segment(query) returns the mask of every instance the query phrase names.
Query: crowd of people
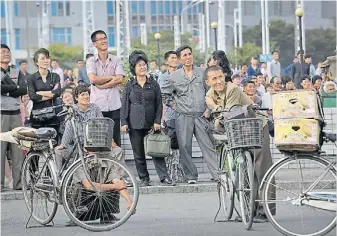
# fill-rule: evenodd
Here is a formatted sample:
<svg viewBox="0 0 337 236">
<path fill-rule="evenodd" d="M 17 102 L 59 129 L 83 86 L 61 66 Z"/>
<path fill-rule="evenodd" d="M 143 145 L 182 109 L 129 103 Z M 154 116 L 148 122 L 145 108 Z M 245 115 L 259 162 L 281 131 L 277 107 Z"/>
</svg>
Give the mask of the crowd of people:
<svg viewBox="0 0 337 236">
<path fill-rule="evenodd" d="M 97 30 L 91 36 L 91 40 L 98 53 L 86 55 L 86 61 L 78 60 L 74 69 L 62 70 L 57 59 L 51 59 L 48 50 L 41 48 L 34 53 L 33 61 L 38 70 L 30 75 L 27 71 L 27 61 L 21 61 L 19 69 L 10 66 L 11 52 L 7 45 L 1 43 L 1 131 L 5 132 L 22 125 L 34 127 L 54 127 L 58 132 L 57 158 L 62 161 L 67 155 L 67 149 L 72 135 L 64 122 L 57 117 L 50 117 L 43 120 L 35 118 L 41 109 L 61 104 L 77 104 L 81 101 L 89 104 L 77 107 L 78 119 L 83 121 L 89 117 L 101 116 L 111 118 L 115 123 L 113 131 L 113 148 L 118 150 L 119 160 L 125 160 L 121 157 L 121 132 L 129 133 L 135 163 L 141 188 L 151 184 L 144 147 L 144 138 L 152 128 L 157 131 L 165 128 L 171 139 L 171 154 L 166 158 L 152 157 L 161 184 L 170 185 L 180 182 L 195 184 L 198 179 L 198 171 L 192 159 L 192 139 L 194 134 L 198 142 L 213 179 L 217 180 L 217 165 L 216 152 L 209 133 L 206 127 L 213 123 L 211 112 L 219 109 L 230 108 L 234 105 L 244 105 L 257 104 L 262 107 L 272 109 L 272 93 L 301 89 L 310 89 L 321 93 L 336 93 L 336 82 L 328 78 L 325 72 L 311 64 L 311 55 L 305 55 L 305 62 L 302 66 L 300 59 L 301 51 L 294 60 L 283 72 L 279 59 L 280 53 L 276 51 L 272 52 L 273 57 L 272 61 L 259 63 L 256 57 L 252 56 L 249 64 L 242 64 L 239 69 L 233 69 L 224 51 L 218 50 L 214 52 L 205 65 L 195 66 L 192 48 L 186 45 L 164 54 L 164 62 L 159 69 L 156 60 L 149 61 L 146 54 L 139 50 L 133 51 L 128 58 L 130 70 L 133 76 L 127 82 L 121 95 L 119 87 L 125 80 L 125 73 L 122 59 L 108 53 L 108 39 L 105 31 Z M 1 146 L 1 190 L 5 185 L 5 175 L 13 189 L 20 190 L 20 171 L 24 153 L 15 145 L 3 142 Z M 256 165 L 259 181 L 261 181 L 265 173 L 272 164 L 267 119 L 264 124 L 264 143 L 261 150 L 256 150 Z M 11 160 L 11 171 L 7 160 Z M 215 128 L 218 128 L 215 116 Z"/>
</svg>

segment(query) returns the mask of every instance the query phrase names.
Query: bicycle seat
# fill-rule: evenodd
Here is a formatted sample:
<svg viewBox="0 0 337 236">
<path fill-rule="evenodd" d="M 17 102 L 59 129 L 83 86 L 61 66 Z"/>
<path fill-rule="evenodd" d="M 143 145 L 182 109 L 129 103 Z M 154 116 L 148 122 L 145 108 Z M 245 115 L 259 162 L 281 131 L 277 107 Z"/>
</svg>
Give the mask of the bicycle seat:
<svg viewBox="0 0 337 236">
<path fill-rule="evenodd" d="M 215 140 L 220 141 L 227 141 L 227 136 L 222 134 L 212 134 Z"/>
<path fill-rule="evenodd" d="M 35 131 L 36 138 L 41 139 L 52 139 L 56 137 L 57 135 L 57 133 L 55 129 L 51 128 L 40 128 Z"/>
</svg>

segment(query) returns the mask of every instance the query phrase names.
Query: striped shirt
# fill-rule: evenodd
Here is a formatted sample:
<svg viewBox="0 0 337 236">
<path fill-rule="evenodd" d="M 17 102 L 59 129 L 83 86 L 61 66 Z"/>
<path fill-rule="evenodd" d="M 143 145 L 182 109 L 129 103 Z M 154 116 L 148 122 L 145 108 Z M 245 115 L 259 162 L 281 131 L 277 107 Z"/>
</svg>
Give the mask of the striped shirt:
<svg viewBox="0 0 337 236">
<path fill-rule="evenodd" d="M 80 144 L 83 145 L 84 143 L 84 133 L 85 121 L 91 118 L 99 117 L 103 117 L 102 113 L 98 106 L 96 104 L 90 103 L 86 111 L 82 111 L 79 106 L 78 104 L 74 105 L 74 108 L 76 112 L 75 124 Z M 64 133 L 62 137 L 61 146 L 67 148 L 69 147 L 71 142 L 74 141 L 74 135 L 73 128 L 71 124 L 70 119 L 66 124 Z"/>
<path fill-rule="evenodd" d="M 158 79 L 158 83 L 160 86 L 161 87 L 166 83 L 168 82 L 169 77 L 170 73 L 168 72 L 164 72 L 166 73 L 161 74 Z M 166 121 L 173 120 L 175 120 L 175 111 L 169 107 L 168 106 L 164 106 L 166 107 Z"/>
</svg>

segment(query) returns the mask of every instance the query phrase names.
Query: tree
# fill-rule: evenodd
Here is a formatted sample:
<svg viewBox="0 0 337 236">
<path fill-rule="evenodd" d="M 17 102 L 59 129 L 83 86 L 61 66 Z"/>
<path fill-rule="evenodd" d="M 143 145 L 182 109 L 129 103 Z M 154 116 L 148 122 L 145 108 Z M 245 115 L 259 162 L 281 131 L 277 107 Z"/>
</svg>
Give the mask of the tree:
<svg viewBox="0 0 337 236">
<path fill-rule="evenodd" d="M 279 20 L 272 20 L 269 25 L 270 45 L 270 50 L 280 50 L 280 61 L 282 66 L 285 67 L 291 63 L 292 59 L 295 55 L 295 26 L 292 24 L 287 24 L 286 22 Z M 310 54 L 314 62 L 316 62 L 319 60 L 325 60 L 327 56 L 332 55 L 335 48 L 336 42 L 336 29 L 326 29 L 321 28 L 317 29 L 306 29 L 306 53 Z M 249 42 L 254 43 L 258 46 L 262 47 L 262 43 L 261 22 L 260 24 L 248 29 L 243 32 L 243 38 L 245 42 Z"/>
<path fill-rule="evenodd" d="M 83 57 L 83 48 L 80 46 L 69 47 L 68 44 L 58 43 L 54 44 L 51 44 L 48 49 L 50 54 L 51 59 L 58 59 L 61 67 L 66 68 L 72 68 L 75 66 L 76 60 L 84 58 Z"/>
<path fill-rule="evenodd" d="M 132 39 L 131 44 L 132 50 L 140 50 L 144 51 L 150 60 L 156 60 L 162 62 L 164 61 L 164 56 L 163 58 L 164 53 L 170 50 L 175 50 L 174 45 L 174 33 L 171 31 L 160 31 L 161 36 L 160 43 L 160 58 L 158 58 L 157 53 L 157 42 L 155 38 L 154 39 L 154 34 L 150 33 L 147 35 L 148 41 L 148 45 L 146 46 L 142 45 L 140 38 Z M 204 63 L 206 59 L 207 53 L 201 53 L 197 48 L 198 41 L 192 39 L 192 34 L 188 33 L 181 36 L 181 45 L 188 45 L 192 47 L 195 64 L 199 64 Z"/>
<path fill-rule="evenodd" d="M 254 56 L 260 55 L 262 51 L 261 47 L 258 46 L 254 43 L 249 43 L 251 42 L 244 44 L 243 47 L 234 48 L 228 55 L 230 61 L 234 64 L 243 65 L 241 64 L 249 62 L 251 57 Z"/>
</svg>

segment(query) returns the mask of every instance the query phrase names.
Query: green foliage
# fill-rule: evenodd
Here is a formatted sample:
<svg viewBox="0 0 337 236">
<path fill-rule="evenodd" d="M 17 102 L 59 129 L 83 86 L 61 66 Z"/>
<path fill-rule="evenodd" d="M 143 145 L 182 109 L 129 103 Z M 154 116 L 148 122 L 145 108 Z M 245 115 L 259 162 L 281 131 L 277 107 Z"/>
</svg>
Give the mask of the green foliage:
<svg viewBox="0 0 337 236">
<path fill-rule="evenodd" d="M 229 59 L 230 60 L 232 64 L 236 64 L 241 65 L 244 63 L 248 63 L 249 62 L 251 57 L 260 54 L 262 51 L 261 47 L 258 47 L 256 44 L 248 42 L 250 43 L 244 43 L 243 47 L 234 48 L 228 55 Z"/>
<path fill-rule="evenodd" d="M 67 44 L 59 43 L 55 43 L 57 44 L 51 44 L 48 49 L 50 54 L 51 59 L 58 59 L 62 68 L 72 68 L 74 67 L 77 60 L 83 58 L 83 48 L 80 46 L 69 47 Z"/>
<path fill-rule="evenodd" d="M 279 20 L 275 20 L 270 22 L 269 28 L 270 42 L 270 50 L 280 50 L 280 61 L 282 66 L 285 67 L 291 63 L 292 59 L 295 55 L 295 26 L 292 24 L 287 24 L 286 22 Z M 314 61 L 321 60 L 325 60 L 327 56 L 332 55 L 335 48 L 336 42 L 336 30 L 332 29 L 325 29 L 322 28 L 318 29 L 306 29 L 306 52 L 311 55 Z M 253 43 L 262 48 L 262 44 L 261 21 L 260 24 L 248 29 L 243 32 L 243 39 L 246 43 L 248 42 Z"/>
<path fill-rule="evenodd" d="M 149 33 L 147 37 L 148 39 L 148 44 L 149 45 L 145 46 L 141 44 L 141 39 L 139 38 L 132 39 L 131 46 L 133 50 L 140 50 L 144 51 L 150 60 L 157 60 L 157 62 L 162 63 L 164 62 L 164 53 L 171 50 L 177 50 L 174 47 L 174 33 L 171 31 L 160 31 L 161 36 L 160 41 L 160 58 L 158 58 L 157 47 L 157 41 L 154 37 L 155 34 Z M 196 64 L 200 64 L 205 62 L 208 53 L 201 53 L 197 48 L 198 42 L 192 40 L 192 35 L 189 33 L 187 33 L 181 36 L 181 45 L 187 45 L 191 46 L 192 50 L 193 50 L 194 60 Z"/>
</svg>

